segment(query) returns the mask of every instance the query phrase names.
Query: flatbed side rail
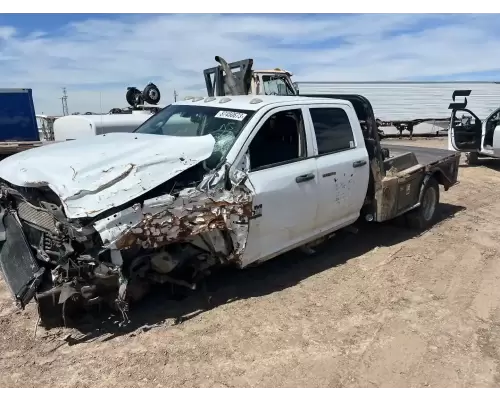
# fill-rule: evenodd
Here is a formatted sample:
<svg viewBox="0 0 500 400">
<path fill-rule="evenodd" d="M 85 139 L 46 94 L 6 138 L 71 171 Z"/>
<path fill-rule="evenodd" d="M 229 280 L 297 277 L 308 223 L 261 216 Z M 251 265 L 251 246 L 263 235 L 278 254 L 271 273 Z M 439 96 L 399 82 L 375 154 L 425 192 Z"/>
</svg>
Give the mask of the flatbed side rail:
<svg viewBox="0 0 500 400">
<path fill-rule="evenodd" d="M 458 179 L 458 175 L 460 159 L 460 153 L 454 153 L 441 159 L 426 165 L 426 172 L 431 174 L 435 176 L 439 183 L 443 186 L 445 191 L 446 191 L 451 187 L 459 183 Z"/>
</svg>

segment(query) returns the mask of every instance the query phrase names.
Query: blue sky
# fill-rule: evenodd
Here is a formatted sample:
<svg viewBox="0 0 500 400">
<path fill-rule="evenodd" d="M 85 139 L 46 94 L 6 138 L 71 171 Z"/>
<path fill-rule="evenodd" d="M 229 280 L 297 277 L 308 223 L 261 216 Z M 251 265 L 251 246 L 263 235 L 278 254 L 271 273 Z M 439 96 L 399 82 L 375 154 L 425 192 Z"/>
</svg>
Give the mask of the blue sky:
<svg viewBox="0 0 500 400">
<path fill-rule="evenodd" d="M 0 87 L 32 87 L 37 112 L 60 113 L 61 87 L 67 87 L 70 112 L 96 111 L 125 106 L 126 86 L 143 87 L 151 80 L 159 86 L 165 103 L 171 102 L 174 89 L 182 96 L 204 94 L 202 70 L 214 65 L 214 55 L 220 55 L 229 60 L 253 58 L 255 68 L 284 68 L 293 72 L 295 80 L 337 81 L 398 80 L 500 80 L 500 65 L 496 50 L 500 44 L 500 27 L 496 24 L 497 15 L 391 14 L 312 15 L 246 14 L 206 15 L 34 14 L 2 14 L 0 18 Z"/>
</svg>

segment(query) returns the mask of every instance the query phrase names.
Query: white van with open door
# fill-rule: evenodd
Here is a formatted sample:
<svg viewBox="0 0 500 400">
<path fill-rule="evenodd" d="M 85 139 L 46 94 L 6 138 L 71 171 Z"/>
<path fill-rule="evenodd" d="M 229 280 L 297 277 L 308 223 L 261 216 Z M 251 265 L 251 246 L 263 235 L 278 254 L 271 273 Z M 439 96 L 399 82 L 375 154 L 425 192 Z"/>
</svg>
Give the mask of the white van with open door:
<svg viewBox="0 0 500 400">
<path fill-rule="evenodd" d="M 472 90 L 455 90 L 452 96 L 453 102 L 448 106 L 452 111 L 448 133 L 448 149 L 466 153 L 466 162 L 470 165 L 477 163 L 479 157 L 500 158 L 500 108 L 496 109 L 483 121 L 475 114 L 471 110 L 467 109 L 467 98 L 470 94 Z M 461 97 L 465 97 L 464 102 L 460 103 L 455 101 L 456 97 Z"/>
</svg>

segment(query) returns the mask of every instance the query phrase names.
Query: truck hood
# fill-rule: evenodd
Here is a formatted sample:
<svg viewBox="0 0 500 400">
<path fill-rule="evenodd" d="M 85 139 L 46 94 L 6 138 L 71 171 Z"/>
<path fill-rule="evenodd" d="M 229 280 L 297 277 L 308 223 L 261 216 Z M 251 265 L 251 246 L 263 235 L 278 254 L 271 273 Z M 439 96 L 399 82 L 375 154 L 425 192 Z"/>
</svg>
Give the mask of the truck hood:
<svg viewBox="0 0 500 400">
<path fill-rule="evenodd" d="M 35 187 L 48 186 L 60 197 L 68 218 L 93 217 L 106 210 L 123 204 L 167 181 L 192 166 L 210 157 L 216 141 L 211 135 L 188 137 L 167 136 L 119 132 L 82 139 L 50 144 L 15 154 L 0 162 L 0 177 L 14 185 L 25 187 Z"/>
</svg>

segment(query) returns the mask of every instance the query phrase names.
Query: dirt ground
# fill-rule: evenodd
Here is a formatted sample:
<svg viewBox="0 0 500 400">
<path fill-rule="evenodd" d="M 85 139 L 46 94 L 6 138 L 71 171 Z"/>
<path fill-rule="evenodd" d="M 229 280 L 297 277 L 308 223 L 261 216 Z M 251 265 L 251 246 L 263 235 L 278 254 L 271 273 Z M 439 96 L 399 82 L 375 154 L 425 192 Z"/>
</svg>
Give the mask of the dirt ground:
<svg viewBox="0 0 500 400">
<path fill-rule="evenodd" d="M 131 315 L 135 324 L 121 331 L 112 324 L 116 317 L 103 313 L 104 323 L 90 322 L 78 329 L 35 330 L 37 318 L 33 304 L 22 312 L 14 308 L 4 282 L 0 285 L 0 386 L 20 386 L 121 387 L 125 386 L 308 387 L 500 387 L 500 255 L 498 242 L 500 227 L 500 163 L 488 159 L 482 166 L 460 168 L 459 185 L 441 194 L 441 222 L 419 237 L 407 229 L 388 224 L 373 226 L 356 234 L 342 233 L 325 244 L 314 256 L 292 252 L 260 267 L 244 271 L 232 271 L 210 278 L 209 287 L 216 306 L 208 311 L 201 311 L 203 296 L 195 295 L 181 301 L 165 301 L 158 292 L 135 306 Z M 401 140 L 400 144 L 445 147 L 444 140 Z"/>
</svg>

